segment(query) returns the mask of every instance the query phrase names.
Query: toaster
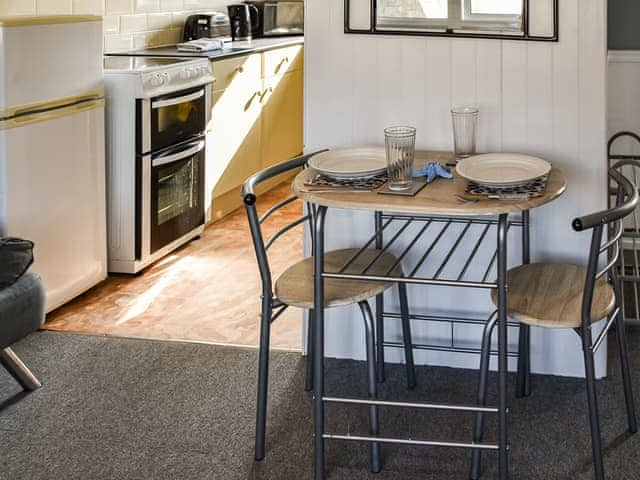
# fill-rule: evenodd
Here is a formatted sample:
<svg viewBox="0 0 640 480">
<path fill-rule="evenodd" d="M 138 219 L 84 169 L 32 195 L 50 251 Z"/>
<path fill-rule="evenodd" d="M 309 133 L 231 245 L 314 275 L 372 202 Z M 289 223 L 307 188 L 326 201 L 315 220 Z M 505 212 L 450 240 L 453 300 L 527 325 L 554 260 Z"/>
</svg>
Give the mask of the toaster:
<svg viewBox="0 0 640 480">
<path fill-rule="evenodd" d="M 183 41 L 185 42 L 202 38 L 210 38 L 229 37 L 231 32 L 228 14 L 221 12 L 211 12 L 213 13 L 194 14 L 187 17 L 183 31 Z"/>
</svg>

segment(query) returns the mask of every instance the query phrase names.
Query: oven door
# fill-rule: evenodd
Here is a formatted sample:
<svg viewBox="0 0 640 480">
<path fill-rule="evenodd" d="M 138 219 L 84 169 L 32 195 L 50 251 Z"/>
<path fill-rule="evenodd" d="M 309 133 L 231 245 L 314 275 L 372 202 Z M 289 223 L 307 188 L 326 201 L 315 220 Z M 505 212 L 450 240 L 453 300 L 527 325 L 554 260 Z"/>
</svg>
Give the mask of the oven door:
<svg viewBox="0 0 640 480">
<path fill-rule="evenodd" d="M 206 118 L 207 104 L 206 85 L 147 100 L 142 100 L 139 106 L 140 110 L 140 129 L 141 135 L 139 141 L 138 153 L 144 154 L 161 150 L 199 135 L 206 129 Z"/>
<path fill-rule="evenodd" d="M 178 240 L 204 224 L 205 216 L 204 200 L 205 140 L 199 139 L 166 150 L 161 153 L 142 157 L 141 246 L 143 258 Z"/>
</svg>

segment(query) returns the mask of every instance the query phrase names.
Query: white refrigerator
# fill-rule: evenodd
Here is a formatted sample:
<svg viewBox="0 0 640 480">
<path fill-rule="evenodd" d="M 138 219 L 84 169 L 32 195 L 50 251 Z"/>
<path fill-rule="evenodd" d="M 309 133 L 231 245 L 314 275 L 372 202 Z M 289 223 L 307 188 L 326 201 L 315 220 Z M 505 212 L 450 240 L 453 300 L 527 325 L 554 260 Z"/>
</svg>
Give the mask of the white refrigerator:
<svg viewBox="0 0 640 480">
<path fill-rule="evenodd" d="M 47 312 L 55 309 L 106 278 L 105 146 L 104 131 L 103 48 L 102 19 L 94 16 L 0 17 L 0 233 L 29 239 L 35 242 L 33 271 L 41 275 L 46 290 Z"/>
</svg>

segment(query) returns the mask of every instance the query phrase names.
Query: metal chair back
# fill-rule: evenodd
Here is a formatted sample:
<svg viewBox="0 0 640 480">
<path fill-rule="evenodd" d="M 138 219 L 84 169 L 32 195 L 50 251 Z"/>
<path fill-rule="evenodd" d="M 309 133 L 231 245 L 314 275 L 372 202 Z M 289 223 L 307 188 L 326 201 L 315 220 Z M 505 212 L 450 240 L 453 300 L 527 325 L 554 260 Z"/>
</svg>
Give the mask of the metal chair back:
<svg viewBox="0 0 640 480">
<path fill-rule="evenodd" d="M 592 230 L 592 236 L 582 306 L 582 331 L 589 331 L 591 323 L 591 312 L 595 289 L 597 281 L 604 278 L 611 283 L 614 288 L 617 302 L 621 301 L 616 268 L 620 259 L 622 238 L 624 227 L 624 219 L 635 212 L 639 201 L 638 188 L 622 173 L 623 167 L 636 164 L 631 160 L 623 160 L 618 162 L 609 169 L 608 177 L 615 189 L 615 204 L 606 210 L 574 219 L 572 225 L 575 231 Z M 607 331 L 619 313 L 620 308 L 618 304 L 616 310 L 611 316 L 608 324 L 594 345 L 595 351 L 604 338 L 603 334 Z M 608 234 L 605 239 L 604 232 L 605 226 Z"/>
<path fill-rule="evenodd" d="M 273 281 L 267 252 L 272 245 L 287 232 L 307 221 L 312 229 L 313 208 L 307 206 L 308 213 L 283 226 L 268 238 L 264 238 L 262 226 L 272 215 L 287 205 L 299 200 L 297 196 L 293 195 L 273 206 L 260 216 L 256 207 L 257 197 L 256 191 L 258 186 L 270 179 L 287 172 L 306 168 L 308 159 L 316 153 L 311 153 L 280 163 L 256 173 L 246 180 L 242 189 L 242 195 L 244 202 L 255 252 L 258 264 L 262 285 L 262 292 L 263 298 L 273 299 Z"/>
<path fill-rule="evenodd" d="M 621 302 L 623 315 L 626 321 L 640 321 L 640 213 L 638 208 L 624 221 L 619 265 L 619 276 L 621 295 Z M 612 136 L 608 144 L 608 155 L 609 167 L 621 160 L 629 160 L 632 161 L 620 170 L 634 185 L 640 185 L 640 136 L 632 132 L 622 131 Z M 614 185 L 610 185 L 609 206 L 611 207 L 615 202 L 615 194 Z"/>
</svg>

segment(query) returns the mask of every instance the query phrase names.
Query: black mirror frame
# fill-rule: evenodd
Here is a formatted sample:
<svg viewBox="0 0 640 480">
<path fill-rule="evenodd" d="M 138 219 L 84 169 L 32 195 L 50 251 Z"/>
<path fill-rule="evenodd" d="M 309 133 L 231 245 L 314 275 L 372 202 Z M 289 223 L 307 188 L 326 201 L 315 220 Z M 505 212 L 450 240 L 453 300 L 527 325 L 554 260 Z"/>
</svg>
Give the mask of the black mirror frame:
<svg viewBox="0 0 640 480">
<path fill-rule="evenodd" d="M 553 0 L 554 28 L 554 32 L 552 36 L 546 37 L 530 35 L 529 30 L 529 4 L 530 0 L 524 0 L 524 30 L 523 35 L 471 33 L 466 33 L 449 29 L 441 32 L 435 31 L 407 30 L 378 29 L 376 26 L 377 14 L 377 0 L 370 0 L 371 6 L 371 29 L 354 29 L 350 28 L 350 0 L 344 0 L 344 33 L 351 34 L 384 35 L 417 36 L 451 37 L 458 38 L 475 38 L 528 41 L 553 42 L 558 42 L 559 38 L 559 13 L 558 0 Z"/>
</svg>

